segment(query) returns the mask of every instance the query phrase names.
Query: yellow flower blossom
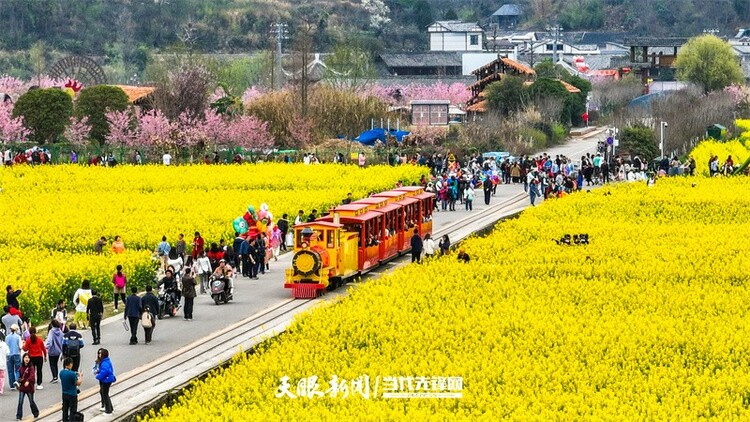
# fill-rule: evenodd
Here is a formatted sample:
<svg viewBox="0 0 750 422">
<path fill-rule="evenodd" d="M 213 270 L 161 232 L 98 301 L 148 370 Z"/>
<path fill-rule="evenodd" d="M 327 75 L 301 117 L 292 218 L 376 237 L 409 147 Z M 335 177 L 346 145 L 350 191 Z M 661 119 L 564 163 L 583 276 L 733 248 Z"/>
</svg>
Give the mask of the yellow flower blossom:
<svg viewBox="0 0 750 422">
<path fill-rule="evenodd" d="M 330 206 L 338 204 L 351 191 L 355 197 L 364 197 L 368 192 L 391 189 L 396 181 L 417 182 L 427 169 L 414 166 L 373 166 L 363 169 L 353 166 L 327 164 L 310 166 L 273 163 L 262 164 L 221 166 L 120 166 L 113 168 L 78 166 L 17 166 L 0 168 L 0 248 L 0 282 L 25 290 L 20 299 L 23 310 L 37 322 L 45 319 L 59 298 L 70 299 L 82 280 L 87 278 L 107 299 L 111 294 L 111 278 L 117 264 L 123 264 L 130 283 L 140 286 L 153 280 L 153 263 L 150 253 L 164 234 L 174 244 L 179 233 L 184 233 L 189 245 L 194 231 L 200 231 L 207 242 L 233 238 L 232 220 L 245 212 L 248 205 L 268 204 L 275 221 L 287 212 L 293 218 L 300 208 L 308 212 L 315 207 L 324 214 Z M 121 235 L 127 251 L 124 255 L 112 255 L 108 246 L 102 256 L 93 255 L 93 243 L 103 235 L 112 241 L 115 235 Z"/>
<path fill-rule="evenodd" d="M 526 211 L 517 219 L 502 222 L 488 237 L 468 239 L 462 246 L 472 258 L 469 264 L 457 263 L 454 255 L 419 265 L 410 265 L 358 287 L 334 305 L 319 308 L 297 319 L 287 333 L 258 347 L 254 354 L 237 356 L 232 365 L 194 383 L 173 405 L 151 412 L 141 420 L 581 420 L 744 420 L 750 418 L 750 282 L 746 272 L 750 265 L 744 234 L 750 230 L 750 179 L 744 178 L 718 179 L 668 178 L 649 188 L 645 183 L 624 184 L 576 194 Z M 391 376 L 463 376 L 462 399 L 389 399 L 377 397 L 276 398 L 281 378 L 287 375 L 294 391 L 299 380 L 317 375 L 324 391 L 332 375 L 351 380 L 365 374 L 373 379 Z M 589 234 L 590 245 L 557 245 L 552 239 L 580 233 Z"/>
</svg>

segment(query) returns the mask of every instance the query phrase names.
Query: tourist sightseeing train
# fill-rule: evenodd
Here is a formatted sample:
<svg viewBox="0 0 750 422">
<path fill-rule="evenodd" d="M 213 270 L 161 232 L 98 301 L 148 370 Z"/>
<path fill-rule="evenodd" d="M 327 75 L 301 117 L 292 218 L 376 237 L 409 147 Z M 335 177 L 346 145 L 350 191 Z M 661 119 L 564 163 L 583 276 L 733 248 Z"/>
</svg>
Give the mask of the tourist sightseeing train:
<svg viewBox="0 0 750 422">
<path fill-rule="evenodd" d="M 409 251 L 411 247 L 411 238 L 416 230 L 421 237 L 432 233 L 432 217 L 434 194 L 425 192 L 422 187 L 403 187 L 376 194 L 366 198 L 332 208 L 327 216 L 319 218 L 313 222 L 295 225 L 293 229 L 294 245 L 294 254 L 291 267 L 286 270 L 285 288 L 290 288 L 294 298 L 314 298 L 324 289 L 333 289 L 391 259 Z"/>
</svg>

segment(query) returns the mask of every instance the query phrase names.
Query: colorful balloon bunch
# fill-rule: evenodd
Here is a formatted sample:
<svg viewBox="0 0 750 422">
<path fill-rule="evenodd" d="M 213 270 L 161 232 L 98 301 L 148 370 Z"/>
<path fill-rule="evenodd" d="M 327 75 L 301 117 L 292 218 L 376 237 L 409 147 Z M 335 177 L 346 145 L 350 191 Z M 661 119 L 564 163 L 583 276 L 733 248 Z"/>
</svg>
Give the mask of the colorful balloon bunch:
<svg viewBox="0 0 750 422">
<path fill-rule="evenodd" d="M 260 207 L 260 211 L 256 212 L 254 206 L 249 205 L 245 214 L 234 219 L 233 224 L 234 231 L 245 237 L 257 237 L 260 233 L 265 232 L 270 236 L 270 233 L 273 228 L 273 215 L 269 210 L 267 203 L 262 203 Z"/>
</svg>

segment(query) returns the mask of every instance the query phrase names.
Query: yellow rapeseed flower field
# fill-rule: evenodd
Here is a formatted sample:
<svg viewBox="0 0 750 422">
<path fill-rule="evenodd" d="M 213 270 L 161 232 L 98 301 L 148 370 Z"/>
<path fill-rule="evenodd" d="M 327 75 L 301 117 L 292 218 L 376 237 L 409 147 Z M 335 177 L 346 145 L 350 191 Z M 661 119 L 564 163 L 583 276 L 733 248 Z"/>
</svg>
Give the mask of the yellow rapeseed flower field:
<svg viewBox="0 0 750 422">
<path fill-rule="evenodd" d="M 259 347 L 254 354 L 238 356 L 233 365 L 194 383 L 171 407 L 151 412 L 144 420 L 546 420 L 745 420 L 750 419 L 750 283 L 747 273 L 750 263 L 744 234 L 750 230 L 750 180 L 746 178 L 719 179 L 669 178 L 647 187 L 645 183 L 625 184 L 577 194 L 527 210 L 517 219 L 503 222 L 487 238 L 473 238 L 461 246 L 472 258 L 469 264 L 458 263 L 453 255 L 420 265 L 413 264 L 359 287 L 337 304 L 317 309 L 296 321 L 287 333 Z M 418 378 L 461 377 L 461 398 L 415 399 L 383 398 L 384 386 L 392 387 L 390 376 L 407 379 L 400 391 L 419 391 Z M 580 233 L 589 234 L 590 245 L 560 246 L 553 239 Z M 331 380 L 349 380 L 346 399 L 341 388 L 333 390 Z M 371 388 L 369 398 L 362 393 L 365 375 Z"/>
<path fill-rule="evenodd" d="M 184 233 L 187 243 L 191 243 L 194 231 L 199 231 L 207 242 L 218 242 L 220 238 L 233 239 L 232 220 L 245 212 L 248 205 L 268 204 L 276 220 L 286 212 L 293 219 L 300 208 L 309 213 L 314 207 L 325 213 L 330 205 L 338 203 L 351 191 L 355 197 L 364 197 L 368 192 L 390 189 L 397 180 L 416 182 L 428 170 L 413 166 L 373 166 L 365 168 L 331 164 L 307 166 L 273 163 L 221 166 L 121 166 L 110 168 L 69 165 L 59 166 L 17 166 L 0 168 L 0 248 L 0 285 L 10 284 L 25 291 L 20 300 L 23 310 L 41 321 L 60 297 L 71 300 L 73 293 L 85 277 L 108 298 L 111 293 L 111 277 L 117 264 L 123 264 L 130 281 L 139 286 L 153 278 L 153 264 L 150 253 L 165 234 L 173 245 L 179 233 Z M 121 235 L 127 251 L 124 255 L 112 255 L 109 251 L 100 257 L 93 254 L 93 243 L 103 235 L 111 242 L 115 235 Z"/>
</svg>

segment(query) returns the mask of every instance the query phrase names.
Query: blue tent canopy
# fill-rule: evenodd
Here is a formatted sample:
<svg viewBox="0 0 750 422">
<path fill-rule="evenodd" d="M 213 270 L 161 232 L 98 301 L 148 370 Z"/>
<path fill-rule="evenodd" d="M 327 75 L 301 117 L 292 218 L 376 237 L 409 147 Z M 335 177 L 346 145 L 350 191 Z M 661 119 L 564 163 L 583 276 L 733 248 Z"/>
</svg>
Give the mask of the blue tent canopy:
<svg viewBox="0 0 750 422">
<path fill-rule="evenodd" d="M 409 132 L 400 130 L 393 129 L 387 130 L 383 128 L 374 128 L 374 129 L 362 132 L 355 140 L 359 142 L 364 145 L 374 145 L 377 140 L 384 143 L 386 142 L 386 132 L 388 132 L 388 135 L 392 136 L 396 138 L 398 142 L 402 142 L 404 136 L 408 136 Z"/>
<path fill-rule="evenodd" d="M 654 100 L 657 100 L 666 96 L 669 95 L 669 91 L 661 91 L 643 95 L 631 100 L 627 107 L 631 109 L 636 108 L 645 108 L 649 107 Z"/>
</svg>

